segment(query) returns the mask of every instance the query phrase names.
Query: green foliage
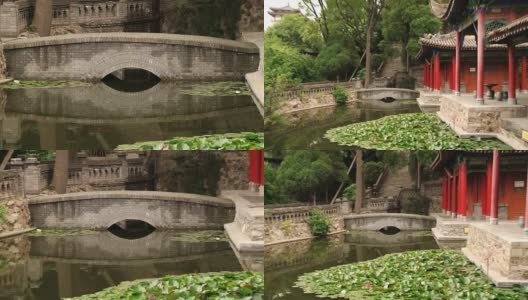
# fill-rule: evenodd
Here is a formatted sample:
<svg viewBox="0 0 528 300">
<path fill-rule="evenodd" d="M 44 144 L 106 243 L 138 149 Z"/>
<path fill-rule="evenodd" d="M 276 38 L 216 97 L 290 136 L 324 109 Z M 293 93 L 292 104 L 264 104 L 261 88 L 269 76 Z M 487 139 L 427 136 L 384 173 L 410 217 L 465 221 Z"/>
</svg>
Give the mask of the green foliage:
<svg viewBox="0 0 528 300">
<path fill-rule="evenodd" d="M 433 114 L 415 113 L 389 116 L 377 120 L 353 124 L 346 126 L 330 130 L 326 133 L 325 137 L 332 141 L 341 145 L 360 147 L 366 149 L 389 150 L 470 150 L 511 149 L 506 145 L 494 140 L 478 140 L 474 138 L 459 138 L 450 128 L 450 127 Z"/>
<path fill-rule="evenodd" d="M 397 151 L 378 151 L 377 150 L 376 155 L 383 163 L 386 167 L 393 170 L 399 167 L 404 166 L 407 162 L 406 156 Z"/>
<path fill-rule="evenodd" d="M 133 150 L 264 150 L 264 133 L 241 133 L 239 134 L 230 134 L 208 135 L 193 137 L 179 137 L 164 141 L 142 142 L 129 145 L 119 145 L 116 150 L 120 151 Z"/>
<path fill-rule="evenodd" d="M 355 67 L 359 64 L 359 57 L 356 52 L 352 50 L 342 41 L 337 41 L 321 49 L 315 61 L 318 71 L 322 77 L 329 78 L 334 78 L 338 75 L 343 73 Z"/>
<path fill-rule="evenodd" d="M 280 21 L 266 31 L 266 38 L 271 38 L 273 37 L 292 48 L 301 51 L 309 51 L 307 52 L 318 51 L 323 45 L 323 41 L 317 25 L 313 20 L 301 15 L 287 15 Z"/>
<path fill-rule="evenodd" d="M 378 300 L 391 299 L 400 300 L 411 299 L 434 300 L 438 299 L 519 300 L 528 299 L 528 290 L 520 288 L 508 289 L 496 288 L 483 272 L 458 251 L 444 250 L 426 250 L 391 254 L 372 260 L 359 263 L 338 266 L 324 270 L 305 274 L 299 277 L 295 285 L 303 289 L 305 293 L 314 293 L 320 297 L 352 299 L 369 299 Z"/>
<path fill-rule="evenodd" d="M 429 208 L 431 204 L 432 200 L 429 198 L 423 195 L 419 194 L 416 194 L 402 202 L 402 212 L 405 213 L 423 215 L 429 215 Z"/>
<path fill-rule="evenodd" d="M 277 182 L 281 184 L 281 189 L 285 195 L 299 201 L 306 201 L 315 195 L 319 189 L 325 189 L 328 184 L 337 181 L 341 181 L 346 179 L 346 167 L 342 160 L 336 158 L 331 156 L 331 152 L 301 150 L 291 152 L 287 155 L 277 171 Z"/>
<path fill-rule="evenodd" d="M 55 151 L 49 150 L 18 150 L 17 152 L 16 150 L 14 157 L 16 156 L 29 157 L 35 157 L 41 162 L 53 161 L 55 158 Z"/>
<path fill-rule="evenodd" d="M 427 33 L 436 33 L 440 31 L 442 27 L 441 21 L 432 14 L 430 5 L 428 0 L 390 0 L 383 16 L 382 25 L 383 36 L 386 41 L 397 42 L 402 42 L 404 47 L 405 53 L 412 57 L 416 56 L 420 48 L 418 43 L 418 39 Z"/>
<path fill-rule="evenodd" d="M 367 187 L 375 184 L 378 178 L 382 173 L 384 171 L 385 167 L 384 163 L 382 162 L 369 161 L 364 164 L 364 176 L 365 184 Z"/>
<path fill-rule="evenodd" d="M 331 221 L 329 217 L 320 209 L 316 208 L 311 211 L 307 221 L 313 235 L 319 237 L 325 236 L 330 232 Z"/>
<path fill-rule="evenodd" d="M 181 151 L 173 153 L 173 159 L 176 164 L 176 166 L 168 178 L 171 182 L 164 184 L 169 187 L 169 191 L 216 196 L 218 192 L 218 186 L 221 176 L 221 170 L 225 163 L 224 159 L 215 152 L 210 152 Z"/>
<path fill-rule="evenodd" d="M 343 194 L 349 202 L 350 201 L 354 202 L 355 201 L 356 193 L 356 185 L 357 184 L 353 183 L 346 187 L 343 193 Z"/>
<path fill-rule="evenodd" d="M 0 223 L 3 224 L 7 223 L 7 211 L 6 207 L 2 204 L 0 204 Z"/>
<path fill-rule="evenodd" d="M 337 105 L 343 105 L 347 103 L 349 96 L 347 90 L 341 86 L 339 86 L 339 85 L 335 87 L 335 89 L 332 94 Z"/>
<path fill-rule="evenodd" d="M 122 283 L 118 286 L 109 288 L 97 293 L 68 299 L 77 300 L 95 300 L 103 299 L 126 300 L 139 299 L 137 300 L 149 299 L 170 300 L 168 299 L 223 300 L 230 300 L 241 299 L 254 300 L 263 299 L 264 289 L 264 277 L 262 273 L 244 272 L 235 273 L 231 272 L 215 273 L 194 274 L 175 276 L 169 276 L 158 279 L 148 279 Z"/>
<path fill-rule="evenodd" d="M 283 203 L 287 202 L 287 198 L 284 197 L 281 191 L 281 187 L 280 183 L 277 179 L 277 168 L 270 164 L 266 162 L 264 166 L 265 186 L 264 192 L 265 196 L 265 204 L 274 204 Z"/>
</svg>

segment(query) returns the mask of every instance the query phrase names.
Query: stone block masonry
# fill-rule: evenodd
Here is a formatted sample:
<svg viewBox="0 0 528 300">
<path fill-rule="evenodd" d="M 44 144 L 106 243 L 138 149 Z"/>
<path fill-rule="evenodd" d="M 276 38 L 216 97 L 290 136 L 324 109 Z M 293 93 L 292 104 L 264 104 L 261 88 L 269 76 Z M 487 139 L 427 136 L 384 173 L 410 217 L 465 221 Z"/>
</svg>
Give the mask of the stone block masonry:
<svg viewBox="0 0 528 300">
<path fill-rule="evenodd" d="M 101 33 L 97 34 L 76 34 L 12 41 L 4 45 L 9 75 L 17 79 L 36 80 L 99 80 L 111 73 L 124 68 L 136 68 L 149 71 L 163 80 L 242 80 L 245 74 L 257 71 L 259 62 L 259 48 L 254 44 L 216 38 L 197 36 L 144 33 Z"/>
<path fill-rule="evenodd" d="M 133 191 L 107 191 L 103 192 L 85 192 L 60 195 L 35 197 L 29 200 L 29 206 L 31 213 L 33 226 L 39 228 L 71 228 L 103 230 L 118 222 L 125 220 L 140 220 L 148 223 L 158 229 L 222 229 L 224 224 L 232 222 L 235 216 L 235 205 L 230 201 L 213 197 L 199 195 L 176 193 Z"/>
</svg>

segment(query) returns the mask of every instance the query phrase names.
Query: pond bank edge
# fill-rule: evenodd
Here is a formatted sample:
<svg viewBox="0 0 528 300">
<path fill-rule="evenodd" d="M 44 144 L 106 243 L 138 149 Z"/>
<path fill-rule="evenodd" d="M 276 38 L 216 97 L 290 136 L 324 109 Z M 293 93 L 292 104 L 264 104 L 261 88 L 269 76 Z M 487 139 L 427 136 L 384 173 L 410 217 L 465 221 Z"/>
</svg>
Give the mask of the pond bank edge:
<svg viewBox="0 0 528 300">
<path fill-rule="evenodd" d="M 311 237 L 300 238 L 294 239 L 284 240 L 276 242 L 268 243 L 265 244 L 265 246 L 269 246 L 274 245 L 287 243 L 291 242 L 295 242 L 305 240 L 314 239 L 317 237 L 313 236 Z M 342 231 L 338 231 L 327 234 L 327 236 L 335 235 L 338 234 L 343 233 L 348 231 L 346 230 L 340 230 Z"/>
<path fill-rule="evenodd" d="M 26 233 L 36 230 L 37 229 L 33 227 L 31 228 L 16 231 L 12 231 L 5 233 L 0 233 L 0 240 L 3 239 L 8 238 Z"/>
</svg>

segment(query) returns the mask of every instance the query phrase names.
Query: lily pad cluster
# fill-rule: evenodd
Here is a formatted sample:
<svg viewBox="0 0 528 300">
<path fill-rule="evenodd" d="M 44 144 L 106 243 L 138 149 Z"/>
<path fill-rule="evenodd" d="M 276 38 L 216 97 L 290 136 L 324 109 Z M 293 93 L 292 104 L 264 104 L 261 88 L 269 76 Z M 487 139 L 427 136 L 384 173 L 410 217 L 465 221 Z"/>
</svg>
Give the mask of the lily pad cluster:
<svg viewBox="0 0 528 300">
<path fill-rule="evenodd" d="M 352 299 L 420 299 L 424 300 L 451 299 L 490 300 L 488 299 L 515 300 L 528 299 L 528 289 L 519 287 L 508 289 L 496 288 L 481 270 L 473 264 L 459 251 L 447 250 L 428 250 L 391 254 L 369 261 L 353 264 L 343 265 L 302 275 L 294 285 L 303 289 L 305 293 L 313 293 L 321 297 Z"/>
<path fill-rule="evenodd" d="M 215 242 L 224 241 L 228 241 L 224 231 L 218 230 L 203 230 L 199 231 L 189 231 L 175 232 L 171 239 L 172 241 L 185 242 L 194 243 Z"/>
<path fill-rule="evenodd" d="M 233 300 L 237 299 L 252 300 L 259 300 L 263 299 L 264 291 L 264 277 L 262 273 L 244 272 L 235 273 L 229 272 L 224 273 L 216 273 L 194 274 L 179 276 L 170 276 L 158 279 L 141 280 L 123 283 L 115 287 L 109 288 L 94 294 L 71 298 L 71 300 L 97 300 L 103 299 L 124 300 L 141 300 L 145 299 L 166 300 L 179 299 L 192 300 Z"/>
<path fill-rule="evenodd" d="M 366 149 L 389 150 L 473 150 L 510 149 L 510 147 L 496 140 L 478 140 L 474 138 L 459 138 L 450 127 L 433 114 L 417 113 L 388 116 L 377 120 L 348 125 L 330 130 L 326 133 L 325 137 L 332 141 L 341 145 L 361 147 Z"/>
<path fill-rule="evenodd" d="M 190 95 L 201 96 L 239 96 L 244 95 L 249 96 L 250 92 L 245 83 L 243 82 L 238 82 L 229 81 L 225 82 L 217 82 L 205 83 L 193 84 L 189 87 L 181 89 L 181 93 Z"/>
<path fill-rule="evenodd" d="M 170 140 L 164 141 L 143 142 L 130 145 L 120 145 L 116 150 L 122 151 L 131 150 L 264 150 L 264 133 L 241 133 L 239 134 L 208 135 L 193 137 L 177 137 Z"/>
<path fill-rule="evenodd" d="M 21 81 L 15 80 L 1 86 L 1 88 L 6 89 L 21 89 L 44 88 L 59 88 L 74 87 L 78 87 L 91 86 L 93 83 L 82 81 Z"/>
</svg>

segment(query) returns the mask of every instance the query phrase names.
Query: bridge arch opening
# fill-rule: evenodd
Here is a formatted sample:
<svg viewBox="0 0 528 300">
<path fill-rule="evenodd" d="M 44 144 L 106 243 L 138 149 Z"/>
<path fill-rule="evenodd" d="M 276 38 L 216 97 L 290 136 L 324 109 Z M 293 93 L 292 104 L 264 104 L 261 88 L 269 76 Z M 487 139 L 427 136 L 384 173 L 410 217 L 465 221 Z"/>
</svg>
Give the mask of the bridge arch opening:
<svg viewBox="0 0 528 300">
<path fill-rule="evenodd" d="M 394 235 L 400 232 L 401 230 L 398 228 L 394 226 L 386 226 L 382 228 L 378 231 L 386 235 Z"/>
<path fill-rule="evenodd" d="M 102 80 L 106 85 L 116 90 L 123 92 L 132 93 L 144 91 L 152 88 L 161 82 L 161 80 L 158 76 L 147 70 L 138 68 L 124 68 L 115 71 L 105 76 Z"/>
<path fill-rule="evenodd" d="M 387 103 L 391 103 L 395 101 L 396 101 L 396 99 L 392 97 L 385 97 L 379 100 L 383 101 L 381 102 Z"/>
<path fill-rule="evenodd" d="M 156 229 L 155 227 L 148 223 L 144 221 L 140 220 L 136 220 L 126 219 L 128 220 L 123 220 L 112 225 L 107 229 L 109 232 L 118 237 L 131 240 L 143 238 L 153 233 Z"/>
</svg>

